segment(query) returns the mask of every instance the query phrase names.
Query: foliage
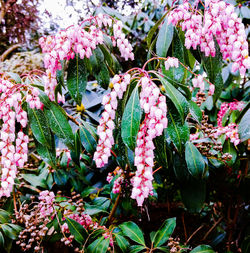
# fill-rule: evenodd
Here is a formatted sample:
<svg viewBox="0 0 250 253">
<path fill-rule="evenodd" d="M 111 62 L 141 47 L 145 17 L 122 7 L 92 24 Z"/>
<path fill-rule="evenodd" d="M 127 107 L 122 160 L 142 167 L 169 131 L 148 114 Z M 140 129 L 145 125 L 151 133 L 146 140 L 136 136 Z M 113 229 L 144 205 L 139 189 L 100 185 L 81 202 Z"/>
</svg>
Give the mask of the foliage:
<svg viewBox="0 0 250 253">
<path fill-rule="evenodd" d="M 224 46 L 234 46 L 238 37 L 232 42 L 218 37 L 227 30 L 217 30 L 213 42 L 202 49 L 202 41 L 195 40 L 188 44 L 197 33 L 193 25 L 187 32 L 184 24 L 189 19 L 201 26 L 201 13 L 206 12 L 214 16 L 214 2 L 200 6 L 195 21 L 188 14 L 192 5 L 176 5 L 163 14 L 164 8 L 149 9 L 145 12 L 134 16 L 132 25 L 130 19 L 119 16 L 126 23 L 124 27 L 117 19 L 100 13 L 111 10 L 107 7 L 99 7 L 98 15 L 56 34 L 39 40 L 45 54 L 46 73 L 40 72 L 22 76 L 12 73 L 1 74 L 1 174 L 0 246 L 10 253 L 12 240 L 17 240 L 12 252 L 21 250 L 40 252 L 47 250 L 56 243 L 73 248 L 77 252 L 212 252 L 226 252 L 249 248 L 249 212 L 247 204 L 249 200 L 249 173 L 248 166 L 249 113 L 247 69 L 248 56 L 244 50 L 245 36 L 241 44 L 240 55 L 237 59 L 228 51 L 228 57 L 232 64 L 221 56 Z M 147 47 L 148 51 L 139 60 L 135 51 L 135 62 L 129 42 L 125 37 L 130 29 L 141 38 L 142 51 Z M 230 27 L 241 34 L 243 29 L 240 21 L 233 13 L 231 5 L 225 4 L 231 14 L 221 21 L 222 27 L 231 22 Z M 185 21 L 180 14 L 177 22 L 174 14 L 182 11 L 189 17 Z M 239 63 L 239 72 L 233 72 L 232 66 Z M 208 28 L 207 35 L 213 33 Z M 130 68 L 138 63 L 139 67 Z M 152 22 L 147 23 L 147 16 Z M 162 18 L 157 16 L 158 10 Z"/>
</svg>

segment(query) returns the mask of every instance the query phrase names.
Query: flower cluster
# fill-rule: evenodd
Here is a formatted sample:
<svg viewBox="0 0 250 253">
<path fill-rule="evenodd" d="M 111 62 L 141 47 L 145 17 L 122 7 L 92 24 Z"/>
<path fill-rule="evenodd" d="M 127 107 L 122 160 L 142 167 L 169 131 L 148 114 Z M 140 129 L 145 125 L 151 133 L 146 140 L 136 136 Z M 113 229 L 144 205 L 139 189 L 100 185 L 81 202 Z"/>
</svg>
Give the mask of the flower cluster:
<svg viewBox="0 0 250 253">
<path fill-rule="evenodd" d="M 140 107 L 144 110 L 145 114 L 145 119 L 141 125 L 137 136 L 135 152 L 135 158 L 134 163 L 137 168 L 135 175 L 131 180 L 133 187 L 132 191 L 131 198 L 136 199 L 138 206 L 142 206 L 144 199 L 148 197 L 149 194 L 152 194 L 153 187 L 152 186 L 153 175 L 154 157 L 154 152 L 155 147 L 153 141 L 154 137 L 162 135 L 163 129 L 167 127 L 167 119 L 166 115 L 167 111 L 166 102 L 166 97 L 161 94 L 159 88 L 153 82 L 149 77 L 145 76 L 141 78 L 140 82 L 142 89 L 140 95 Z"/>
<path fill-rule="evenodd" d="M 113 28 L 114 36 L 110 38 L 113 40 L 113 45 L 117 44 L 118 47 L 121 53 L 121 56 L 128 60 L 129 58 L 133 60 L 134 56 L 132 52 L 132 46 L 125 37 L 125 35 L 122 31 L 122 23 L 119 21 L 114 21 L 109 17 L 105 15 L 99 14 L 99 16 L 93 17 L 88 20 L 89 26 L 81 27 L 87 22 L 83 21 L 82 26 L 78 25 L 72 26 L 65 30 L 60 31 L 54 36 L 42 37 L 39 41 L 41 48 L 42 46 L 43 53 L 46 53 L 44 59 L 44 64 L 46 69 L 46 76 L 44 76 L 45 92 L 52 101 L 55 100 L 55 96 L 54 91 L 57 84 L 56 77 L 56 71 L 62 69 L 61 61 L 65 60 L 69 60 L 74 58 L 77 53 L 82 60 L 85 56 L 86 58 L 90 58 L 94 49 L 100 44 L 104 44 L 104 39 L 102 29 L 101 31 L 102 26 L 109 27 L 111 28 L 114 22 Z"/>
<path fill-rule="evenodd" d="M 179 62 L 177 58 L 173 57 L 168 57 L 164 64 L 166 70 L 169 70 L 170 67 L 174 67 L 178 68 L 179 66 Z"/>
<path fill-rule="evenodd" d="M 199 88 L 200 92 L 204 92 L 205 90 L 205 85 L 203 77 L 200 75 L 196 76 L 198 77 L 192 79 L 192 83 L 194 88 Z M 214 94 L 215 87 L 213 83 L 212 85 L 210 82 L 209 87 L 209 94 L 212 95 Z"/>
<path fill-rule="evenodd" d="M 224 60 L 229 59 L 233 60 L 232 71 L 234 72 L 239 70 L 241 75 L 245 76 L 246 69 L 250 68 L 250 59 L 248 55 L 248 45 L 244 28 L 244 26 L 241 20 L 234 11 L 233 5 L 219 0 L 206 0 L 204 13 L 203 17 L 199 11 L 190 7 L 191 6 L 187 1 L 170 12 L 168 18 L 168 22 L 176 25 L 179 23 L 183 31 L 186 31 L 185 36 L 185 45 L 189 50 L 192 46 L 195 50 L 199 45 L 201 51 L 205 53 L 205 57 L 210 55 L 214 57 L 216 53 L 216 46 L 214 40 L 215 37 L 220 49 Z"/>
<path fill-rule="evenodd" d="M 241 111 L 244 107 L 244 102 L 239 102 L 238 101 L 234 102 L 226 103 L 227 102 L 222 103 L 220 110 L 218 113 L 217 117 L 217 121 L 218 127 L 214 133 L 214 136 L 218 138 L 220 135 L 225 134 L 227 139 L 229 138 L 230 140 L 235 146 L 239 144 L 240 142 L 238 131 L 238 126 L 234 123 L 229 124 L 229 125 L 224 127 L 222 123 L 224 117 L 229 110 L 233 111 L 236 110 Z"/>
<path fill-rule="evenodd" d="M 123 95 L 127 88 L 127 86 L 130 82 L 130 75 L 127 74 L 121 77 L 117 75 L 115 75 L 112 81 L 113 85 L 113 89 L 110 94 L 104 96 L 102 103 L 104 106 L 104 111 L 100 120 L 99 125 L 97 128 L 97 134 L 99 135 L 99 139 L 95 154 L 93 159 L 94 159 L 98 168 L 102 167 L 108 163 L 108 159 L 111 155 L 111 148 L 114 143 L 113 134 L 113 130 L 115 126 L 114 122 L 115 116 L 115 111 L 118 105 L 118 98 L 121 99 Z"/>
<path fill-rule="evenodd" d="M 240 102 L 236 101 L 237 102 L 233 102 L 227 103 L 225 102 L 221 104 L 220 111 L 218 113 L 217 117 L 217 121 L 218 127 L 223 127 L 222 122 L 223 118 L 228 111 L 231 110 L 231 111 L 236 110 L 241 111 L 244 107 L 244 102 Z"/>
<path fill-rule="evenodd" d="M 39 201 L 38 207 L 40 210 L 40 216 L 42 217 L 46 217 L 51 215 L 54 211 L 53 204 L 55 200 L 55 197 L 54 192 L 50 192 L 47 190 L 40 192 L 39 197 L 40 203 Z"/>
<path fill-rule="evenodd" d="M 31 108 L 41 108 L 42 104 L 39 99 L 38 95 L 39 93 L 37 89 L 32 87 L 24 86 L 21 84 L 17 84 L 13 83 L 6 79 L 0 77 L 0 118 L 3 122 L 0 132 L 0 149 L 2 154 L 0 163 L 2 168 L 1 180 L 0 197 L 5 196 L 9 197 L 13 187 L 17 172 L 17 166 L 23 167 L 25 162 L 27 162 L 28 158 L 28 144 L 29 140 L 27 135 L 23 133 L 23 128 L 27 127 L 27 114 L 22 108 L 22 98 L 21 91 L 27 91 L 26 100 Z M 18 122 L 21 127 L 16 135 L 16 122 Z"/>
<path fill-rule="evenodd" d="M 72 219 L 76 221 L 82 225 L 86 230 L 89 230 L 90 226 L 94 224 L 91 217 L 89 215 L 85 214 L 72 213 L 68 215 L 67 216 L 67 217 Z M 62 232 L 66 233 L 70 233 L 68 226 L 69 225 L 65 222 L 62 226 Z"/>
<path fill-rule="evenodd" d="M 107 183 L 111 183 L 111 182 L 114 178 L 114 177 L 118 175 L 118 178 L 115 179 L 113 187 L 112 192 L 116 194 L 117 193 L 119 193 L 121 188 L 121 184 L 123 183 L 124 179 L 124 175 L 123 170 L 119 167 L 117 167 L 112 173 L 108 173 L 107 179 L 105 179 L 109 182 Z"/>
</svg>

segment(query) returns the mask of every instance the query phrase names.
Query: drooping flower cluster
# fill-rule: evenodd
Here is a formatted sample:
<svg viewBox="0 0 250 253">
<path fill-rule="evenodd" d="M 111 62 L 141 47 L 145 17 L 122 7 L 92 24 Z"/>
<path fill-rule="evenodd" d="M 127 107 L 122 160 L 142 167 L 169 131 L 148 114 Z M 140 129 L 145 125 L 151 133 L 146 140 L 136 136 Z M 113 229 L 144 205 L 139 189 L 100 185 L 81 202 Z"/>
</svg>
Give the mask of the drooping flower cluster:
<svg viewBox="0 0 250 253">
<path fill-rule="evenodd" d="M 85 214 L 72 213 L 68 215 L 67 216 L 67 217 L 72 219 L 76 221 L 82 225 L 86 230 L 89 230 L 90 226 L 94 225 L 94 222 L 93 222 L 91 217 L 89 215 Z M 66 233 L 70 233 L 68 226 L 69 225 L 65 222 L 62 226 L 62 232 Z"/>
<path fill-rule="evenodd" d="M 210 55 L 214 57 L 216 53 L 216 46 L 214 40 L 215 37 L 220 49 L 224 60 L 229 59 L 233 60 L 232 71 L 234 72 L 239 70 L 241 75 L 245 76 L 246 69 L 250 68 L 250 59 L 248 55 L 248 45 L 244 28 L 244 26 L 241 20 L 234 11 L 233 5 L 219 0 L 205 0 L 205 8 L 203 17 L 197 9 L 191 8 L 191 5 L 187 1 L 170 12 L 168 18 L 168 22 L 176 25 L 179 23 L 183 31 L 186 31 L 185 36 L 185 45 L 189 50 L 192 46 L 195 50 L 199 45 L 201 51 L 205 53 L 205 57 Z"/>
<path fill-rule="evenodd" d="M 108 173 L 107 179 L 105 179 L 109 182 L 107 183 L 111 183 L 111 182 L 114 178 L 114 177 L 118 175 L 118 178 L 115 179 L 113 187 L 112 192 L 116 194 L 120 192 L 121 188 L 121 184 L 123 183 L 124 179 L 124 175 L 123 170 L 119 167 L 117 167 L 112 173 Z"/>
<path fill-rule="evenodd" d="M 154 152 L 155 147 L 153 141 L 154 138 L 161 135 L 163 131 L 167 126 L 167 119 L 166 115 L 167 111 L 166 102 L 166 97 L 161 94 L 160 90 L 152 80 L 148 77 L 145 76 L 141 78 L 140 82 L 142 89 L 140 95 L 140 107 L 144 110 L 145 114 L 145 118 L 143 122 L 140 127 L 137 137 L 136 143 L 134 164 L 137 168 L 135 175 L 131 181 L 133 186 L 131 198 L 136 199 L 138 206 L 142 206 L 144 199 L 148 197 L 152 192 L 153 189 L 152 184 L 153 176 L 154 156 Z"/>
<path fill-rule="evenodd" d="M 39 201 L 38 207 L 40 210 L 40 215 L 41 217 L 45 217 L 49 216 L 54 213 L 54 209 L 53 204 L 55 200 L 55 196 L 54 192 L 50 192 L 47 190 L 40 192 L 39 197 L 40 203 Z"/>
<path fill-rule="evenodd" d="M 99 125 L 97 128 L 97 133 L 99 137 L 98 145 L 94 154 L 94 159 L 98 168 L 102 167 L 108 163 L 108 159 L 111 155 L 111 148 L 114 143 L 113 134 L 113 130 L 115 126 L 114 122 L 115 116 L 115 111 L 118 105 L 118 101 L 117 100 L 123 98 L 123 93 L 127 90 L 127 86 L 130 82 L 130 75 L 127 74 L 121 77 L 117 75 L 115 75 L 112 81 L 114 87 L 110 94 L 104 96 L 102 103 L 104 106 L 104 111 L 100 120 Z"/>
<path fill-rule="evenodd" d="M 39 91 L 35 88 L 13 83 L 6 79 L 0 77 L 0 118 L 3 122 L 0 132 L 0 149 L 2 154 L 0 163 L 2 168 L 1 173 L 1 180 L 0 197 L 5 196 L 9 197 L 13 187 L 17 172 L 17 167 L 23 167 L 28 158 L 28 136 L 24 134 L 23 130 L 27 125 L 27 113 L 22 108 L 22 98 L 21 91 L 26 91 L 26 100 L 31 108 L 41 108 L 42 104 L 39 99 L 38 95 Z M 16 122 L 18 122 L 21 127 L 16 135 Z"/>
<path fill-rule="evenodd" d="M 217 139 L 220 135 L 224 134 L 226 135 L 226 139 L 230 138 L 230 142 L 232 142 L 235 146 L 239 144 L 240 142 L 238 131 L 238 127 L 235 123 L 231 123 L 227 126 L 223 126 L 222 122 L 224 117 L 229 110 L 233 111 L 236 110 L 241 111 L 244 107 L 244 102 L 239 102 L 238 101 L 234 102 L 226 103 L 227 102 L 222 103 L 220 110 L 218 113 L 217 118 L 217 122 L 218 126 L 215 132 L 214 131 L 214 135 Z"/>
<path fill-rule="evenodd" d="M 174 67 L 178 68 L 179 66 L 179 62 L 177 58 L 173 57 L 168 57 L 164 64 L 166 70 L 169 70 L 170 67 Z"/>
<path fill-rule="evenodd" d="M 200 92 L 204 92 L 205 90 L 205 85 L 203 77 L 200 75 L 196 76 L 198 77 L 192 79 L 192 83 L 194 88 L 199 88 L 200 90 Z M 214 84 L 211 84 L 210 82 L 209 87 L 209 91 L 210 95 L 213 95 L 214 93 L 215 88 Z"/>
<path fill-rule="evenodd" d="M 56 77 L 56 71 L 63 69 L 60 61 L 73 59 L 77 53 L 82 60 L 85 57 L 90 58 L 94 49 L 100 44 L 104 43 L 103 33 L 101 29 L 103 27 L 113 28 L 114 36 L 110 38 L 113 40 L 113 45 L 117 44 L 122 56 L 127 60 L 129 59 L 133 60 L 134 56 L 132 52 L 132 46 L 125 37 L 125 35 L 122 31 L 122 25 L 121 21 L 113 21 L 110 17 L 100 14 L 99 15 L 82 22 L 82 25 L 78 25 L 72 26 L 65 30 L 60 31 L 54 36 L 42 37 L 39 41 L 41 48 L 42 46 L 43 53 L 46 53 L 44 60 L 47 75 L 44 78 L 45 88 L 45 92 L 52 101 L 55 100 L 55 96 L 54 91 L 57 84 Z M 87 21 L 91 24 L 87 26 L 83 26 Z"/>
</svg>

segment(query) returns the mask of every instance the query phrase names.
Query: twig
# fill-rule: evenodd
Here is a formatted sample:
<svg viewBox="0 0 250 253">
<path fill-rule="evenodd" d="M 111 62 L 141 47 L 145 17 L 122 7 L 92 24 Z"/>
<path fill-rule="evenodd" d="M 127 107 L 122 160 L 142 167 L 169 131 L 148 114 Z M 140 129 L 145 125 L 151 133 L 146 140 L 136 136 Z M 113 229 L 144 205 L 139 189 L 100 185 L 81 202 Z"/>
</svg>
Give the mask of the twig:
<svg viewBox="0 0 250 253">
<path fill-rule="evenodd" d="M 201 230 L 204 226 L 204 224 L 202 225 L 195 230 L 184 244 L 185 245 L 189 244 L 188 243 L 197 232 Z"/>
<path fill-rule="evenodd" d="M 184 232 L 185 237 L 185 241 L 187 241 L 187 232 L 185 223 L 184 218 L 184 211 L 182 214 L 182 220 Z"/>
<path fill-rule="evenodd" d="M 80 123 L 72 116 L 65 112 L 68 118 L 77 125 L 80 126 Z"/>
<path fill-rule="evenodd" d="M 222 221 L 223 217 L 221 217 L 217 220 L 216 224 L 215 222 L 214 224 L 205 235 L 202 240 L 202 241 L 206 240 L 206 239 L 208 236 L 217 225 Z"/>
<path fill-rule="evenodd" d="M 17 210 L 16 199 L 15 192 L 15 188 L 13 188 L 13 201 L 15 213 L 19 212 Z"/>
<path fill-rule="evenodd" d="M 1 56 L 0 61 L 4 61 L 7 56 L 13 51 L 19 47 L 21 47 L 21 44 L 16 44 L 14 45 L 13 45 L 6 50 Z"/>
<path fill-rule="evenodd" d="M 118 195 L 114 205 L 112 209 L 108 218 L 107 225 L 108 226 L 116 210 L 118 206 L 121 193 L 121 188 L 120 191 Z"/>
</svg>

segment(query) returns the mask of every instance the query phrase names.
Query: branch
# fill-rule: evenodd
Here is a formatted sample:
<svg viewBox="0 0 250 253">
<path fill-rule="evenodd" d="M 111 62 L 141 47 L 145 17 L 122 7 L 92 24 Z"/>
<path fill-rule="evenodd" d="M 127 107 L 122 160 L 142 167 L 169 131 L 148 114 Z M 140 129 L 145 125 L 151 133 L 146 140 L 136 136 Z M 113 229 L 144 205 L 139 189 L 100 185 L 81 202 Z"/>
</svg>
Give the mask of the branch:
<svg viewBox="0 0 250 253">
<path fill-rule="evenodd" d="M 1 62 L 5 60 L 5 59 L 11 52 L 20 47 L 21 47 L 21 44 L 17 44 L 13 45 L 6 50 L 1 56 L 0 60 Z"/>
</svg>

